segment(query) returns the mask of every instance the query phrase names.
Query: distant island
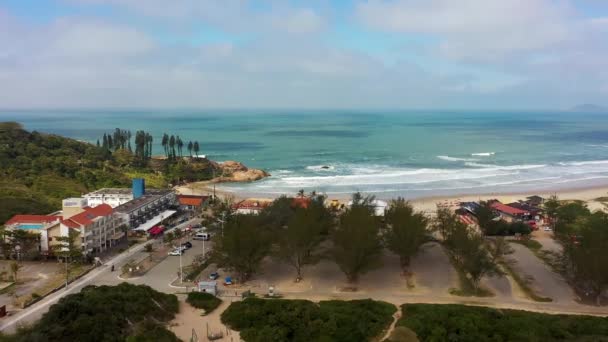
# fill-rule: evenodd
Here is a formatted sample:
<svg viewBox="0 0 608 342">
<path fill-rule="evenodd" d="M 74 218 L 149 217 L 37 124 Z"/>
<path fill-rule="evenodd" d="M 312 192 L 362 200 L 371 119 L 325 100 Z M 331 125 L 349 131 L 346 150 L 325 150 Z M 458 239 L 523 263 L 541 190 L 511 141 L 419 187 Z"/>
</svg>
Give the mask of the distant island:
<svg viewBox="0 0 608 342">
<path fill-rule="evenodd" d="M 570 111 L 577 112 L 607 112 L 608 114 L 608 107 L 605 107 L 594 104 L 582 104 L 574 107 L 570 109 Z"/>
<path fill-rule="evenodd" d="M 228 182 L 242 182 L 253 181 L 270 176 L 266 171 L 248 168 L 241 163 L 233 161 L 217 162 L 208 159 L 198 154 L 199 147 L 198 142 L 182 142 L 180 138 L 165 134 L 161 143 L 165 152 L 164 156 L 152 156 L 153 139 L 149 133 L 139 130 L 132 135 L 130 131 L 118 129 L 103 136 L 103 140 L 93 144 L 51 134 L 26 131 L 21 124 L 14 122 L 0 122 L 0 205 L 0 223 L 17 214 L 47 214 L 61 208 L 61 199 L 73 196 L 79 196 L 90 191 L 105 187 L 129 187 L 132 178 L 138 177 L 145 178 L 146 184 L 153 188 L 164 188 L 199 181 Z"/>
</svg>

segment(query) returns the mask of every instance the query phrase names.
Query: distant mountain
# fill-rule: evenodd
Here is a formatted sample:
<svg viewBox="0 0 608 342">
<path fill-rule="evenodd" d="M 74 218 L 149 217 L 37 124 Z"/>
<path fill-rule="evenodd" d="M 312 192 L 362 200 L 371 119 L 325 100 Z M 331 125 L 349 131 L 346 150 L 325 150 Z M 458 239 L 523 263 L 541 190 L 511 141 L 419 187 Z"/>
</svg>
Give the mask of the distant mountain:
<svg viewBox="0 0 608 342">
<path fill-rule="evenodd" d="M 571 109 L 570 110 L 570 111 L 581 112 L 608 112 L 608 108 L 593 104 L 583 104 L 575 106 Z"/>
</svg>

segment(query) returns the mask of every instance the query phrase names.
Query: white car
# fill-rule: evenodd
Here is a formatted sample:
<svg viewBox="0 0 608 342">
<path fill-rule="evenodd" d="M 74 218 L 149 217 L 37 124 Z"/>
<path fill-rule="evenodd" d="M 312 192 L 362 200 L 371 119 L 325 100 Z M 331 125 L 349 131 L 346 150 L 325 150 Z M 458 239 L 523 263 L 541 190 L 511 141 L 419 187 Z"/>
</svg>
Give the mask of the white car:
<svg viewBox="0 0 608 342">
<path fill-rule="evenodd" d="M 173 256 L 178 256 L 183 255 L 184 251 L 183 249 L 179 248 L 178 249 L 174 249 L 174 250 L 168 253 L 168 255 Z"/>
<path fill-rule="evenodd" d="M 544 229 L 544 231 L 548 231 L 546 232 L 552 231 L 551 227 L 547 226 L 545 226 Z"/>
</svg>

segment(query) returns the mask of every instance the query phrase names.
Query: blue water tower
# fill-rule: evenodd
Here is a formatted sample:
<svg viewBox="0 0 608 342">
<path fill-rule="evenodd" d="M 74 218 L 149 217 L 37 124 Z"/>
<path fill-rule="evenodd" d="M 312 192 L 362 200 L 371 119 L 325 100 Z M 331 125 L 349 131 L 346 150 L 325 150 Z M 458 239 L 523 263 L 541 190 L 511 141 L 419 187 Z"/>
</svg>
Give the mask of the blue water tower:
<svg viewBox="0 0 608 342">
<path fill-rule="evenodd" d="M 142 197 L 145 193 L 145 180 L 142 178 L 134 178 L 132 181 L 132 188 L 133 198 L 136 199 Z"/>
</svg>

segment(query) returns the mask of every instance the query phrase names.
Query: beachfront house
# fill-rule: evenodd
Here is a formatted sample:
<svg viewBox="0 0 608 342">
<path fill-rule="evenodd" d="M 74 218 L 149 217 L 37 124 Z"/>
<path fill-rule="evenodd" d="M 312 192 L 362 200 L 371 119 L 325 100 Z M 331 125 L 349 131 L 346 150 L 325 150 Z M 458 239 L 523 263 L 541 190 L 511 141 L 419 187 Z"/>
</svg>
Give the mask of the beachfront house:
<svg viewBox="0 0 608 342">
<path fill-rule="evenodd" d="M 500 216 L 502 220 L 509 222 L 522 221 L 528 219 L 530 215 L 528 211 L 517 208 L 507 205 L 506 205 L 496 200 L 491 202 L 491 206 Z"/>
<path fill-rule="evenodd" d="M 198 211 L 209 203 L 210 196 L 188 195 L 178 195 L 177 200 L 179 204 L 181 210 L 188 211 Z"/>
<path fill-rule="evenodd" d="M 258 214 L 265 208 L 272 204 L 272 200 L 268 199 L 247 199 L 233 205 L 233 210 L 234 208 L 236 214 L 247 215 L 254 214 L 254 215 Z"/>
</svg>

